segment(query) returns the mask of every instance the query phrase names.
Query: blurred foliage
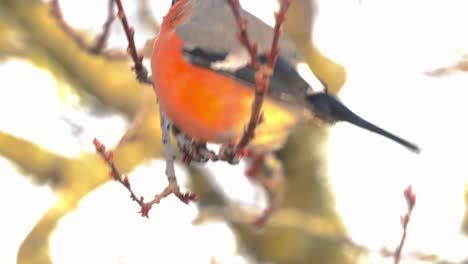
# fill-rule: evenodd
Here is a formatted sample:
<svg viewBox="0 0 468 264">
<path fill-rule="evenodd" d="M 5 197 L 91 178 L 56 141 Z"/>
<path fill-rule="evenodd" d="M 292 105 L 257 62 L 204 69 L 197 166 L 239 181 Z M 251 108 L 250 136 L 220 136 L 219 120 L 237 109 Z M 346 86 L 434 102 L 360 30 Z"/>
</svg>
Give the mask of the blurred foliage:
<svg viewBox="0 0 468 264">
<path fill-rule="evenodd" d="M 355 263 L 356 257 L 339 238 L 345 235 L 345 231 L 334 209 L 333 200 L 326 178 L 325 144 L 327 136 L 326 130 L 313 127 L 307 127 L 294 133 L 286 147 L 277 154 L 284 163 L 287 180 L 285 207 L 291 210 L 280 210 L 260 233 L 247 222 L 232 222 L 232 226 L 236 231 L 242 248 L 257 259 L 279 263 Z M 36 65 L 49 70 L 59 80 L 70 84 L 82 97 L 83 103 L 90 103 L 89 98 L 97 98 L 101 105 L 109 107 L 129 118 L 137 113 L 145 87 L 137 83 L 128 61 L 112 61 L 83 51 L 60 28 L 49 12 L 48 5 L 38 0 L 1 0 L 0 8 L 0 59 L 14 56 L 26 58 Z M 18 263 L 50 263 L 48 239 L 60 218 L 75 208 L 82 197 L 108 180 L 108 168 L 95 153 L 86 153 L 78 158 L 66 158 L 45 150 L 33 142 L 0 132 L 0 154 L 14 162 L 39 184 L 49 184 L 58 197 L 58 202 L 45 213 L 22 243 L 18 256 Z M 310 41 L 315 9 L 314 2 L 309 0 L 296 0 L 292 6 L 286 24 L 286 30 L 295 41 L 312 69 L 328 86 L 331 91 L 337 92 L 346 79 L 344 69 L 320 53 Z M 142 123 L 132 131 L 133 139 L 115 148 L 115 163 L 123 173 L 129 172 L 144 161 L 162 156 L 162 150 L 156 101 L 152 94 L 149 110 L 145 112 Z M 199 194 L 203 205 L 223 205 L 220 196 L 212 183 L 201 177 L 192 177 L 194 190 Z M 192 175 L 202 175 L 206 173 L 203 169 L 192 168 Z M 294 217 L 294 211 L 303 213 L 306 217 Z M 316 219 L 310 223 L 308 216 Z"/>
<path fill-rule="evenodd" d="M 316 76 L 326 84 L 329 90 L 333 93 L 337 93 L 344 83 L 346 79 L 346 73 L 344 67 L 334 62 L 320 52 L 311 40 L 313 38 L 312 34 L 313 24 L 315 20 L 316 11 L 316 2 L 313 0 L 294 0 L 292 3 L 288 12 L 287 19 L 284 24 L 286 33 L 293 39 L 300 53 Z"/>
<path fill-rule="evenodd" d="M 458 71 L 463 72 L 468 72 L 468 55 L 464 55 L 460 60 L 453 64 L 443 67 L 438 68 L 427 72 L 425 73 L 431 76 L 437 76 L 437 77 L 455 73 L 456 72 Z"/>
</svg>

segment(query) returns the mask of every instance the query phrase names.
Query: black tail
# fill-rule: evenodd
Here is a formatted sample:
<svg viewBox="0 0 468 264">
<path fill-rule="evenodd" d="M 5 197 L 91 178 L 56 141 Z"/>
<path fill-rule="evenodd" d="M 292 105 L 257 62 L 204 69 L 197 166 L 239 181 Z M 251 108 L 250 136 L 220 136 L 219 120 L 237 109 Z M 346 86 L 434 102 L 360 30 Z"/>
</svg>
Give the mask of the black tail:
<svg viewBox="0 0 468 264">
<path fill-rule="evenodd" d="M 412 151 L 417 153 L 421 152 L 420 151 L 419 147 L 414 144 L 395 135 L 363 119 L 354 113 L 350 110 L 342 103 L 338 99 L 331 95 L 327 93 L 316 93 L 318 94 L 311 95 L 307 97 L 308 102 L 311 103 L 312 110 L 318 117 L 328 122 L 345 121 L 365 129 L 376 133 L 392 140 L 406 147 Z"/>
</svg>

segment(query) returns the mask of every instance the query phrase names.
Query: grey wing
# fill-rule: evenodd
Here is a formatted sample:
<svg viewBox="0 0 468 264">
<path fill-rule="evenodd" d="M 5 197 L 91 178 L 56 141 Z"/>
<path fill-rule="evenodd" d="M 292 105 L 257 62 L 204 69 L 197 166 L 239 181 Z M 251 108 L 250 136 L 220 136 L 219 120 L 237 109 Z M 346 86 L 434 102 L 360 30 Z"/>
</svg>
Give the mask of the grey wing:
<svg viewBox="0 0 468 264">
<path fill-rule="evenodd" d="M 186 59 L 193 64 L 213 70 L 248 83 L 253 86 L 255 82 L 255 71 L 249 66 L 250 58 L 248 52 L 239 41 L 237 37 L 238 28 L 230 7 L 225 0 L 191 0 L 191 16 L 189 20 L 178 26 L 177 33 L 183 40 L 185 45 L 183 52 Z M 279 42 L 280 52 L 273 76 L 270 81 L 269 96 L 283 102 L 303 102 L 307 92 L 311 89 L 309 84 L 298 74 L 296 67 L 300 60 L 297 55 L 295 46 L 286 36 L 282 35 Z M 272 28 L 259 19 L 243 10 L 243 17 L 248 20 L 247 28 L 249 36 L 258 46 L 258 54 L 261 61 L 266 61 L 266 51 L 270 49 L 273 36 Z M 210 14 L 206 15 L 206 10 L 210 10 Z M 204 38 L 199 36 L 210 36 L 210 38 Z"/>
</svg>

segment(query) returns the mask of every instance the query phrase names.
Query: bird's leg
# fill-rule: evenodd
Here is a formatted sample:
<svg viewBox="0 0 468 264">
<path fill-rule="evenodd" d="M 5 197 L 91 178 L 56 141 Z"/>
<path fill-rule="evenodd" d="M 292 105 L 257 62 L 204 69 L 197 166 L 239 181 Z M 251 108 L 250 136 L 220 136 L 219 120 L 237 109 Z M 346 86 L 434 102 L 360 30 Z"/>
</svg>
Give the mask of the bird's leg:
<svg viewBox="0 0 468 264">
<path fill-rule="evenodd" d="M 213 151 L 207 148 L 206 142 L 198 142 L 187 136 L 174 126 L 172 126 L 172 130 L 173 134 L 176 139 L 179 150 L 182 154 L 182 161 L 188 165 L 191 161 L 201 162 L 214 161 L 219 161 L 219 156 Z"/>
<path fill-rule="evenodd" d="M 147 202 L 144 201 L 144 197 L 137 198 L 137 196 L 132 189 L 128 177 L 121 174 L 114 163 L 113 158 L 113 151 L 106 151 L 106 147 L 95 138 L 93 141 L 97 152 L 108 165 L 111 170 L 110 175 L 112 178 L 122 184 L 130 193 L 130 197 L 140 205 L 141 209 L 139 213 L 144 217 L 149 217 L 149 212 L 154 204 L 158 204 L 164 198 L 172 194 L 178 197 L 183 202 L 187 204 L 191 201 L 199 200 L 196 194 L 191 192 L 183 193 L 181 191 L 176 178 L 174 166 L 175 154 L 170 141 L 170 131 L 173 126 L 160 108 L 160 124 L 162 132 L 162 139 L 165 150 L 166 169 L 166 173 L 168 181 L 168 184 L 164 190 L 155 196 L 151 201 Z"/>
<path fill-rule="evenodd" d="M 250 177 L 258 182 L 267 190 L 270 200 L 270 204 L 254 222 L 254 225 L 259 226 L 263 226 L 268 220 L 271 215 L 282 205 L 284 198 L 284 188 L 285 180 L 284 173 L 281 161 L 276 158 L 273 153 L 261 153 L 261 154 L 250 152 L 247 157 L 246 160 L 249 166 L 245 172 L 246 176 Z"/>
<path fill-rule="evenodd" d="M 235 151 L 236 144 L 232 143 L 226 143 L 222 145 L 220 149 L 218 154 L 211 150 L 207 148 L 206 142 L 199 142 L 191 138 L 184 134 L 176 127 L 172 126 L 172 131 L 175 138 L 176 138 L 179 149 L 183 156 L 182 161 L 188 164 L 192 161 L 200 162 L 215 161 L 221 160 L 229 163 L 233 165 L 238 164 L 245 155 L 245 151 Z"/>
<path fill-rule="evenodd" d="M 168 179 L 168 186 L 159 194 L 154 197 L 153 201 L 147 203 L 151 205 L 155 203 L 159 203 L 162 198 L 166 197 L 171 194 L 176 195 L 182 202 L 187 203 L 190 201 L 198 200 L 196 194 L 192 193 L 181 193 L 176 177 L 174 167 L 175 153 L 172 147 L 170 140 L 170 133 L 172 125 L 163 111 L 160 106 L 160 120 L 162 132 L 162 139 L 165 151 L 166 169 L 166 175 Z"/>
<path fill-rule="evenodd" d="M 227 161 L 229 164 L 234 165 L 238 164 L 242 158 L 243 157 L 245 156 L 245 152 L 242 148 L 237 148 L 238 144 L 237 146 L 236 144 L 231 142 L 232 143 L 226 143 L 222 145 L 219 151 L 219 159 L 224 160 L 222 161 Z"/>
</svg>

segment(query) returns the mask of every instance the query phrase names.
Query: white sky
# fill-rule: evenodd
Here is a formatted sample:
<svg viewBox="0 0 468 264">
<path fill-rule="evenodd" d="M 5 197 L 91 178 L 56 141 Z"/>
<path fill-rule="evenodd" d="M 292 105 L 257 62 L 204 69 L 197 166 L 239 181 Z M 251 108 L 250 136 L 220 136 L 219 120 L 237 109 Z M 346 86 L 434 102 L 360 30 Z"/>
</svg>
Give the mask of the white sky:
<svg viewBox="0 0 468 264">
<path fill-rule="evenodd" d="M 347 67 L 348 80 L 339 97 L 353 110 L 381 126 L 416 142 L 423 148 L 422 155 L 416 156 L 382 138 L 344 124 L 339 124 L 331 129 L 329 163 L 330 181 L 336 193 L 337 206 L 353 239 L 371 248 L 394 247 L 399 239 L 401 232 L 399 216 L 406 211 L 402 191 L 409 184 L 413 184 L 417 195 L 417 202 L 405 250 L 434 253 L 448 259 L 457 261 L 467 257 L 468 240 L 458 234 L 464 208 L 463 193 L 468 177 L 466 161 L 468 145 L 468 126 L 466 126 L 468 73 L 460 73 L 438 78 L 430 78 L 422 72 L 453 63 L 457 57 L 457 49 L 468 53 L 467 17 L 466 12 L 468 3 L 464 0 L 365 1 L 321 0 L 320 13 L 314 34 L 318 45 L 324 52 Z M 128 199 L 126 192 L 117 184 L 110 182 L 84 199 L 77 210 L 63 219 L 52 238 L 52 255 L 56 263 L 140 263 L 154 257 L 177 258 L 179 262 L 209 263 L 209 254 L 217 253 L 216 257 L 229 263 L 245 263 L 244 259 L 236 256 L 235 238 L 227 226 L 219 222 L 209 226 L 191 226 L 190 222 L 196 214 L 195 206 L 179 206 L 169 199 L 153 210 L 151 220 L 141 219 L 136 213 L 137 209 Z M 127 125 L 121 117 L 97 119 L 64 104 L 65 100 L 57 95 L 57 84 L 47 71 L 38 69 L 24 61 L 9 60 L 0 65 L 0 78 L 3 84 L 0 90 L 0 130 L 38 142 L 48 149 L 69 156 L 74 156 L 85 150 L 92 151 L 91 138 L 97 136 L 115 143 Z M 14 263 L 17 248 L 31 227 L 55 199 L 48 188 L 33 186 L 4 159 L 0 159 L 0 171 L 4 179 L 0 189 L 0 207 L 4 213 L 0 227 L 0 244 L 5 245 L 0 256 L 0 263 Z M 67 20 L 83 29 L 98 32 L 106 13 L 106 1 L 69 1 L 61 0 Z M 242 167 L 235 168 L 219 165 L 213 171 L 227 179 L 223 183 L 237 199 L 258 195 L 253 188 L 246 188 L 246 180 L 242 176 Z M 161 163 L 155 162 L 132 173 L 136 188 L 164 186 L 164 181 L 149 176 L 163 170 Z M 262 18 L 272 21 L 271 11 L 265 0 L 243 1 L 250 11 L 254 11 Z M 86 129 L 83 138 L 78 139 L 71 137 L 70 130 L 61 118 L 65 116 L 85 125 Z M 170 0 L 154 1 L 159 16 L 167 11 Z M 164 234 L 175 234 L 186 240 L 172 243 L 161 243 Z M 180 255 L 181 248 L 200 243 L 206 245 L 199 252 L 187 251 Z M 117 32 L 111 39 L 111 46 L 126 46 L 125 40 Z M 136 28 L 138 40 L 142 44 L 148 36 Z M 135 250 L 129 241 L 141 241 L 142 248 Z M 116 208 L 104 206 L 112 199 L 117 199 Z M 96 212 L 101 212 L 104 207 L 109 210 L 96 220 Z M 112 245 L 113 251 L 102 250 L 101 245 Z M 26 193 L 13 204 L 10 199 Z M 132 1 L 123 1 L 127 6 Z"/>
</svg>

